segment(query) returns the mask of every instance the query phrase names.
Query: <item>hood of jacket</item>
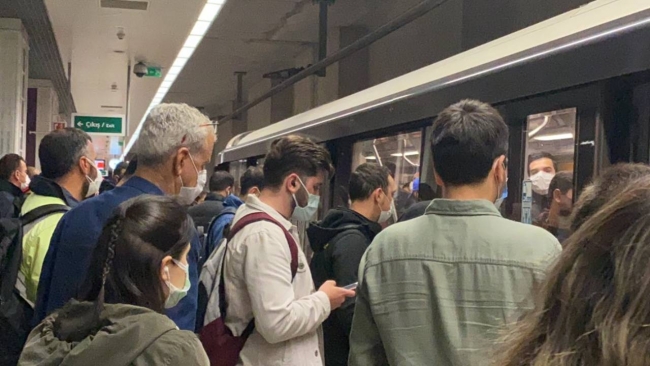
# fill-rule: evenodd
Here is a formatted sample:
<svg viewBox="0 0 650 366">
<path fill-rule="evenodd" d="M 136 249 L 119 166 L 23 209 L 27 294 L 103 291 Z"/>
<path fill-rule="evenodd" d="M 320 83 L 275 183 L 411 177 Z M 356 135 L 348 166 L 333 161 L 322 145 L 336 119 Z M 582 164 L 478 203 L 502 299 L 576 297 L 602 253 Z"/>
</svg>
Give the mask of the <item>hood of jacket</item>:
<svg viewBox="0 0 650 366">
<path fill-rule="evenodd" d="M 92 316 L 96 304 L 87 302 L 78 302 L 73 300 L 64 306 L 61 310 L 46 318 L 30 335 L 19 362 L 20 366 L 83 366 L 100 364 L 104 366 L 128 366 L 135 360 L 155 341 L 164 334 L 177 328 L 173 322 L 163 315 L 142 307 L 120 304 L 105 304 L 96 327 L 84 331 L 84 326 Z"/>
<path fill-rule="evenodd" d="M 59 198 L 65 202 L 67 202 L 66 198 L 61 187 L 57 183 L 53 181 L 38 175 L 33 178 L 30 184 L 30 190 L 34 193 L 43 196 L 54 197 Z"/>
<path fill-rule="evenodd" d="M 236 209 L 240 207 L 245 202 L 242 200 L 237 196 L 233 194 L 228 195 L 223 201 L 224 208 L 225 207 L 231 207 Z"/>
<path fill-rule="evenodd" d="M 360 214 L 352 210 L 345 208 L 337 208 L 329 211 L 323 220 L 319 222 L 310 224 L 307 230 L 310 246 L 314 252 L 319 252 L 323 250 L 326 244 L 330 242 L 334 237 L 340 233 L 351 229 L 355 229 L 360 231 L 367 236 L 370 242 L 381 230 L 381 225 L 375 222 L 369 220 Z"/>
</svg>

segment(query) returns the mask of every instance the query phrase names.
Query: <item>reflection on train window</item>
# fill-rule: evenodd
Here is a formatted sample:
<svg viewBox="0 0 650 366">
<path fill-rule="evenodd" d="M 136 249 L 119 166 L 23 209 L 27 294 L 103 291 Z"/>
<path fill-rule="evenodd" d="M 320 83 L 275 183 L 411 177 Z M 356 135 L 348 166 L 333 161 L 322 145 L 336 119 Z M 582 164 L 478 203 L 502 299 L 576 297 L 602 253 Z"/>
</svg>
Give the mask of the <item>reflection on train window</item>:
<svg viewBox="0 0 650 366">
<path fill-rule="evenodd" d="M 233 176 L 235 181 L 234 194 L 240 195 L 240 179 L 242 175 L 243 175 L 247 168 L 247 161 L 245 159 L 230 163 L 230 172 Z"/>
<path fill-rule="evenodd" d="M 262 167 L 263 167 L 265 161 L 265 157 L 261 157 L 263 158 L 258 158 L 256 162 L 256 165 L 261 168 Z"/>
<path fill-rule="evenodd" d="M 377 163 L 390 169 L 399 188 L 395 198 L 396 212 L 397 217 L 403 213 L 412 204 L 418 201 L 421 193 L 428 195 L 429 188 L 419 185 L 419 172 L 421 157 L 422 131 L 409 132 L 386 137 L 361 141 L 354 144 L 352 170 L 360 165 L 367 162 Z"/>
<path fill-rule="evenodd" d="M 533 205 L 530 213 L 534 224 L 544 226 L 548 219 L 548 213 L 551 205 L 553 192 L 549 192 L 549 188 L 557 173 L 562 172 L 572 173 L 574 169 L 576 109 L 572 108 L 527 116 L 525 167 L 524 177 L 531 180 L 533 189 Z M 561 226 L 568 225 L 568 216 L 564 218 L 560 213 L 559 219 Z M 565 174 L 555 179 L 574 176 Z"/>
</svg>

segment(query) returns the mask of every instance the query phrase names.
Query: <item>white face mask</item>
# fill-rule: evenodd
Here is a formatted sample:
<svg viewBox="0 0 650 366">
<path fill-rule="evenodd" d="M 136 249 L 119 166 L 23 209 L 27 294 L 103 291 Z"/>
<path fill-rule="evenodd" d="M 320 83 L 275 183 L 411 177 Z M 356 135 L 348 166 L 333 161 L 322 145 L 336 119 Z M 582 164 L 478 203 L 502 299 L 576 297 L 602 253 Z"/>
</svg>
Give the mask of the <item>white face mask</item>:
<svg viewBox="0 0 650 366">
<path fill-rule="evenodd" d="M 24 182 L 21 182 L 20 190 L 21 189 L 23 191 L 27 191 L 29 188 L 30 182 L 31 184 L 31 180 L 28 175 L 27 177 L 26 175 Z"/>
<path fill-rule="evenodd" d="M 381 210 L 381 205 L 380 208 L 381 212 L 378 221 L 379 224 L 385 223 L 387 221 L 392 217 L 393 217 L 393 213 L 395 209 L 393 200 L 391 200 L 391 203 L 388 211 L 385 211 Z"/>
<path fill-rule="evenodd" d="M 555 174 L 543 171 L 540 171 L 530 177 L 531 182 L 532 180 L 533 191 L 541 195 L 547 195 L 550 184 Z"/>
<path fill-rule="evenodd" d="M 308 201 L 307 206 L 301 207 L 298 203 L 295 194 L 291 194 L 295 203 L 295 207 L 293 213 L 291 217 L 295 220 L 305 222 L 309 222 L 313 216 L 314 216 L 318 209 L 320 201 L 320 196 L 309 193 L 306 187 L 299 177 L 299 182 L 308 194 Z"/>
<path fill-rule="evenodd" d="M 165 282 L 169 289 L 169 294 L 164 305 L 166 309 L 174 308 L 187 294 L 191 286 L 189 275 L 188 266 L 181 262 L 175 259 L 171 259 L 175 264 L 185 272 L 185 280 L 184 287 L 181 289 L 176 288 L 171 281 L 167 280 Z M 165 266 L 165 271 L 168 277 L 168 278 L 172 278 L 170 276 L 169 269 Z"/>
<path fill-rule="evenodd" d="M 99 193 L 100 187 L 103 180 L 103 177 L 98 169 L 95 165 L 90 159 L 86 158 L 88 161 L 90 165 L 94 167 L 97 173 L 97 177 L 93 180 L 90 176 L 86 175 L 86 179 L 87 179 L 89 183 L 88 190 L 86 194 L 86 198 L 89 198 L 94 196 Z"/>
<path fill-rule="evenodd" d="M 197 174 L 197 185 L 194 187 L 185 187 L 182 180 L 182 177 L 180 177 L 182 186 L 180 191 L 178 195 L 178 199 L 181 204 L 187 206 L 191 205 L 195 200 L 202 192 L 207 181 L 207 171 L 204 169 L 199 172 L 195 164 L 191 155 L 191 153 L 189 156 Z"/>
</svg>

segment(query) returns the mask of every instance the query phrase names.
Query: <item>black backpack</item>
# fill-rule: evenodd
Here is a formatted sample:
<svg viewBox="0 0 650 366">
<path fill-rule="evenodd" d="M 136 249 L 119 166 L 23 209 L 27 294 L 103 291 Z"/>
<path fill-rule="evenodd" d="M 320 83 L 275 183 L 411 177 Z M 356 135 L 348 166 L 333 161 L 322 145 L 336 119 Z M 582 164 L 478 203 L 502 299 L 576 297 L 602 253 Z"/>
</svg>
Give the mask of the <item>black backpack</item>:
<svg viewBox="0 0 650 366">
<path fill-rule="evenodd" d="M 0 366 L 11 365 L 16 365 L 23 347 L 31 329 L 30 325 L 33 315 L 32 306 L 21 296 L 16 288 L 17 281 L 22 259 L 23 228 L 28 225 L 33 224 L 51 214 L 65 212 L 69 210 L 68 206 L 56 204 L 51 204 L 36 208 L 19 218 L 0 219 Z"/>
</svg>

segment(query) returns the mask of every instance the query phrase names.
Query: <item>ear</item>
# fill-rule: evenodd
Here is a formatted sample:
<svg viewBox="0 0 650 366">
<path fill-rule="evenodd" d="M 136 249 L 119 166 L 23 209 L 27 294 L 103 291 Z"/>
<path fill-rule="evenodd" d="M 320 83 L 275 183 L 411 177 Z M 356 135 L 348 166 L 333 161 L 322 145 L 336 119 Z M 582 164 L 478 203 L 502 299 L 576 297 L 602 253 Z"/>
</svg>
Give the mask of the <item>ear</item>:
<svg viewBox="0 0 650 366">
<path fill-rule="evenodd" d="M 249 195 L 259 195 L 260 193 L 260 192 L 259 188 L 255 186 L 255 187 L 250 188 L 247 193 Z"/>
<path fill-rule="evenodd" d="M 176 154 L 173 160 L 173 172 L 175 176 L 180 176 L 184 164 L 186 159 L 189 155 L 189 149 L 185 147 L 181 147 L 183 148 L 178 149 Z"/>
<path fill-rule="evenodd" d="M 370 196 L 372 198 L 377 202 L 379 202 L 381 198 L 383 191 L 381 188 L 378 188 L 372 192 Z"/>
<path fill-rule="evenodd" d="M 436 184 L 439 186 L 444 187 L 444 183 L 442 179 L 440 177 L 437 172 L 434 172 L 434 176 Z"/>
<path fill-rule="evenodd" d="M 161 279 L 164 281 L 169 281 L 170 279 L 168 273 L 165 269 L 166 268 L 172 263 L 172 257 L 168 255 L 169 256 L 164 257 L 161 262 L 160 273 Z"/>
<path fill-rule="evenodd" d="M 561 201 L 561 198 L 562 194 L 560 190 L 559 189 L 555 189 L 553 192 L 553 200 L 558 203 L 562 202 Z"/>
<path fill-rule="evenodd" d="M 284 184 L 288 191 L 289 191 L 293 194 L 294 194 L 300 190 L 301 186 L 298 175 L 295 173 L 290 173 L 285 179 Z"/>
</svg>

